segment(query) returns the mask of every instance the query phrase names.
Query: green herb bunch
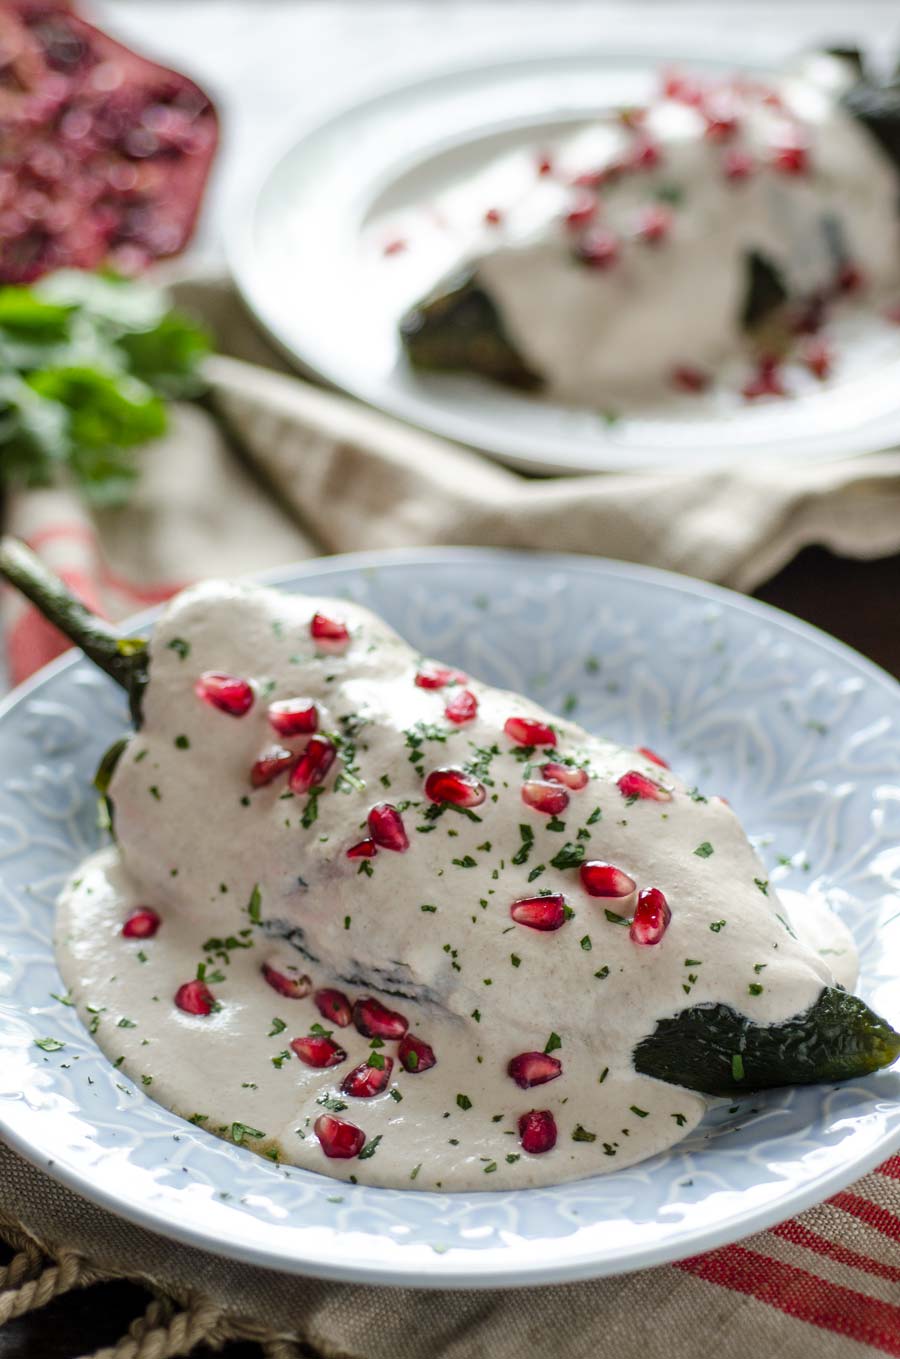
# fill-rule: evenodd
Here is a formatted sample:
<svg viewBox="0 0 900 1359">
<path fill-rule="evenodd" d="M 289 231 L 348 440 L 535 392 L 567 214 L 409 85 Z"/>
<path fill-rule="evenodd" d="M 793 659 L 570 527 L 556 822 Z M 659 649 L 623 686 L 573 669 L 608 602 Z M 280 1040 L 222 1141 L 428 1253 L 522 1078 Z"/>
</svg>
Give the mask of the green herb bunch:
<svg viewBox="0 0 900 1359">
<path fill-rule="evenodd" d="M 64 473 L 72 478 L 85 496 L 98 506 L 123 504 L 137 475 L 134 448 L 162 435 L 167 427 L 166 398 L 199 396 L 203 386 L 198 366 L 211 347 L 208 335 L 188 318 L 171 308 L 165 293 L 145 283 L 123 280 L 110 275 L 65 270 L 49 276 L 30 287 L 0 287 L 0 485 L 47 486 Z"/>
</svg>

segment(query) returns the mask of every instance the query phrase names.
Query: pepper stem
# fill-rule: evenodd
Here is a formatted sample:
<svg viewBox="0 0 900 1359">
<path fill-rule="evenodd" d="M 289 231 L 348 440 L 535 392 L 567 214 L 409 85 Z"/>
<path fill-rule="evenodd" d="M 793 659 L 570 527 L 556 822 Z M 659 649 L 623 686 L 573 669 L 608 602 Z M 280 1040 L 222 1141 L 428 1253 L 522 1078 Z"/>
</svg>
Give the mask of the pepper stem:
<svg viewBox="0 0 900 1359">
<path fill-rule="evenodd" d="M 147 678 L 147 640 L 122 637 L 112 626 L 86 608 L 25 544 L 10 535 L 0 539 L 0 575 L 29 599 L 46 618 L 129 693 L 133 711 L 139 710 L 139 699 Z"/>
</svg>

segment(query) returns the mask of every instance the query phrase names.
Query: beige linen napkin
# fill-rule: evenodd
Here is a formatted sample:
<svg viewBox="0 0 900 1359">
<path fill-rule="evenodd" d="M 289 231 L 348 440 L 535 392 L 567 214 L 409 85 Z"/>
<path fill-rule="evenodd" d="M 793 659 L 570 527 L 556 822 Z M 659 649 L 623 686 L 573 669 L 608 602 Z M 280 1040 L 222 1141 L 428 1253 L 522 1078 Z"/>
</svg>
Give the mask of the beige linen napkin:
<svg viewBox="0 0 900 1359">
<path fill-rule="evenodd" d="M 178 409 L 170 436 L 145 450 L 140 489 L 127 509 L 90 514 L 66 491 L 31 491 L 10 498 L 6 526 L 26 537 L 111 617 L 132 612 L 196 576 L 241 573 L 317 554 L 427 544 L 474 544 L 590 553 L 661 566 L 749 591 L 779 569 L 805 544 L 818 543 L 850 556 L 873 557 L 900 550 L 900 451 L 820 465 L 785 462 L 724 464 L 722 471 L 525 478 L 476 454 L 291 376 L 258 333 L 227 283 L 211 279 L 181 283 L 180 301 L 210 319 L 224 355 L 210 363 L 211 401 L 230 436 L 201 408 Z M 61 644 L 12 604 L 10 643 L 12 678 L 21 679 Z"/>
<path fill-rule="evenodd" d="M 900 550 L 900 452 L 818 467 L 781 464 L 724 467 L 721 472 L 528 479 L 289 375 L 254 330 L 227 285 L 203 280 L 181 285 L 181 296 L 212 321 L 226 355 L 212 362 L 210 408 L 180 408 L 167 439 L 145 450 L 141 485 L 128 509 L 91 514 L 66 489 L 21 493 L 8 501 L 7 527 L 23 535 L 94 604 L 116 618 L 161 599 L 196 576 L 249 571 L 320 553 L 419 544 L 485 544 L 601 554 L 664 566 L 750 590 L 806 543 L 823 543 L 849 555 L 870 556 Z M 0 1274 L 0 1324 L 66 1290 L 110 1276 L 137 1277 L 155 1290 L 159 1298 L 108 1359 L 155 1359 L 187 1353 L 201 1338 L 251 1337 L 263 1340 L 271 1359 L 293 1354 L 295 1341 L 342 1359 L 528 1359 L 549 1354 L 562 1359 L 749 1359 L 767 1351 L 784 1359 L 849 1359 L 875 1350 L 900 1358 L 900 1156 L 826 1204 L 761 1235 L 689 1261 L 619 1279 L 501 1293 L 435 1293 L 320 1283 L 235 1264 L 161 1239 L 81 1200 L 0 1145 L 0 1232 L 19 1252 Z M 18 600 L 4 599 L 11 673 L 19 680 L 54 653 L 61 640 Z"/>
</svg>

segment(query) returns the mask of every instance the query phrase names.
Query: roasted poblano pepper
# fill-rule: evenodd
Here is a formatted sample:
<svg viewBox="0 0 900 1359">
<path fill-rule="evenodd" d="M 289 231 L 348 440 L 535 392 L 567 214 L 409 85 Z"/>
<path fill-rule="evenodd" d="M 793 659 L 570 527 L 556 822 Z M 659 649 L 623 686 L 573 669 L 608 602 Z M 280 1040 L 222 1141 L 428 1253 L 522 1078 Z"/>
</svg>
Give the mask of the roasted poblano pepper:
<svg viewBox="0 0 900 1359">
<path fill-rule="evenodd" d="M 705 1093 L 727 1095 L 760 1088 L 860 1078 L 895 1061 L 900 1053 L 900 1035 L 858 998 L 837 987 L 827 987 L 808 1011 L 781 1022 L 763 1026 L 723 1004 L 694 1006 L 659 1022 L 654 1032 L 638 1044 L 632 1057 L 640 1073 Z M 134 721 L 140 726 L 142 696 L 148 680 L 148 641 L 121 638 L 109 625 L 92 615 L 25 546 L 7 537 L 0 544 L 0 574 L 29 598 L 50 620 L 128 692 Z M 94 783 L 104 797 L 125 741 L 116 742 L 103 758 Z"/>
</svg>

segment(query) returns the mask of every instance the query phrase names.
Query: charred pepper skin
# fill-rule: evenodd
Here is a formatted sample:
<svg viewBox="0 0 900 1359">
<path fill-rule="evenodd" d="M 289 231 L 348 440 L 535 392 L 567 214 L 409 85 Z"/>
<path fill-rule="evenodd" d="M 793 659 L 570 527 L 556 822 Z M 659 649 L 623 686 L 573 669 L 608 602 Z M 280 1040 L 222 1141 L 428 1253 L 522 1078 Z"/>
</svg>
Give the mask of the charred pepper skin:
<svg viewBox="0 0 900 1359">
<path fill-rule="evenodd" d="M 463 273 L 441 284 L 437 289 L 407 312 L 400 322 L 400 337 L 412 366 L 422 370 L 472 372 L 521 390 L 534 391 L 543 386 L 543 379 L 529 367 L 518 353 L 506 333 L 500 314 L 489 294 L 481 287 L 474 273 Z"/>
<path fill-rule="evenodd" d="M 761 1026 L 724 1004 L 695 1006 L 659 1022 L 653 1034 L 642 1040 L 633 1052 L 634 1067 L 639 1073 L 707 1094 L 725 1096 L 790 1085 L 825 1083 L 858 1079 L 893 1063 L 900 1054 L 900 1035 L 859 998 L 839 988 L 828 987 L 808 1010 L 784 1022 Z"/>
</svg>

